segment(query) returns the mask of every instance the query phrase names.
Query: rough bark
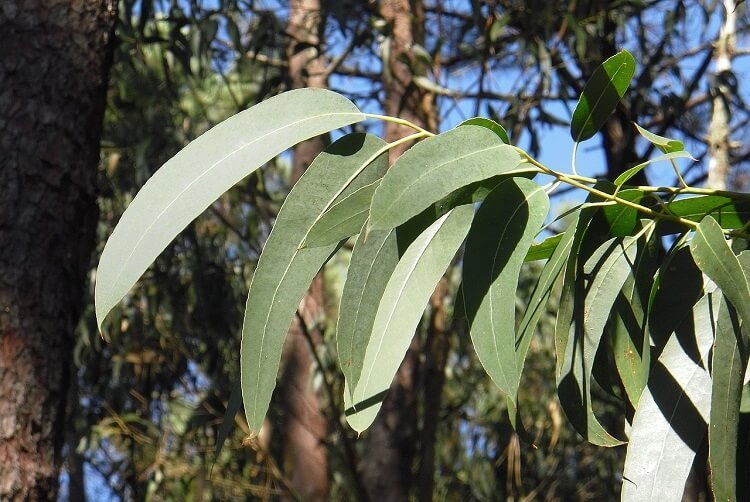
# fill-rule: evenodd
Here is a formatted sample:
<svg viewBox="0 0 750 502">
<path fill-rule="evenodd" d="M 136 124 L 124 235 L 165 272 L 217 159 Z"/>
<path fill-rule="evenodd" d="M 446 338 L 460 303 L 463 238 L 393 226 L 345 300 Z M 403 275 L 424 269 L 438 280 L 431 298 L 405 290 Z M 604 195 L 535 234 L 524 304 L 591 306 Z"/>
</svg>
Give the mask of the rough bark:
<svg viewBox="0 0 750 502">
<path fill-rule="evenodd" d="M 284 466 L 294 490 L 305 501 L 322 501 L 327 499 L 328 489 L 328 467 L 325 441 L 328 427 L 326 418 L 321 411 L 321 399 L 311 381 L 316 369 L 310 341 L 314 346 L 322 342 L 321 334 L 316 328 L 306 332 L 306 327 L 315 327 L 322 318 L 324 306 L 323 280 L 319 274 L 314 280 L 307 294 L 300 305 L 299 312 L 306 326 L 301 325 L 299 319 L 295 320 L 285 347 L 284 368 L 281 380 L 285 418 L 284 426 L 280 429 L 284 445 Z M 289 67 L 289 83 L 292 88 L 314 87 L 327 88 L 327 76 L 323 59 L 320 53 L 321 7 L 319 0 L 291 0 L 287 32 L 291 37 L 287 52 Z M 292 183 L 296 182 L 325 145 L 322 136 L 302 143 L 295 147 L 292 160 Z"/>
<path fill-rule="evenodd" d="M 371 500 L 407 501 L 414 481 L 414 461 L 419 437 L 417 422 L 419 347 L 415 338 L 401 366 L 378 415 L 368 432 L 366 454 L 362 461 L 362 476 Z M 422 42 L 424 14 L 421 2 L 405 0 L 386 0 L 381 3 L 381 16 L 392 27 L 390 59 L 382 63 L 389 65 L 391 78 L 384 82 L 385 95 L 384 110 L 385 115 L 402 117 L 422 127 L 437 130 L 437 115 L 433 95 L 416 86 L 412 80 L 412 70 L 400 59 L 413 57 L 409 49 L 412 44 Z M 415 132 L 406 127 L 386 122 L 384 136 L 390 142 Z M 390 151 L 392 160 L 402 153 L 409 145 L 402 145 Z"/>
<path fill-rule="evenodd" d="M 41 0 L 21 2 L 1 2 L 0 9 L 0 500 L 54 500 L 57 492 L 60 449 L 64 434 L 64 413 L 71 360 L 72 333 L 81 309 L 85 277 L 93 247 L 97 217 L 96 194 L 96 170 L 115 9 L 113 0 Z"/>
</svg>

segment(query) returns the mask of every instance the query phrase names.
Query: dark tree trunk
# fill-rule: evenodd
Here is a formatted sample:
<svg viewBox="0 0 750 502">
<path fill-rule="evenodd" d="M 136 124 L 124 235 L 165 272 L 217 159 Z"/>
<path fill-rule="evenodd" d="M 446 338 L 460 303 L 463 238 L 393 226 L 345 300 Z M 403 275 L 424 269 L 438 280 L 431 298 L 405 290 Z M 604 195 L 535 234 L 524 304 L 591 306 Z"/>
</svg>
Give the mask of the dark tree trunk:
<svg viewBox="0 0 750 502">
<path fill-rule="evenodd" d="M 65 430 L 64 412 L 71 361 L 72 332 L 79 316 L 97 221 L 96 180 L 100 136 L 115 11 L 114 0 L 41 0 L 0 4 L 0 500 L 54 500 L 57 492 L 60 450 Z"/>
</svg>

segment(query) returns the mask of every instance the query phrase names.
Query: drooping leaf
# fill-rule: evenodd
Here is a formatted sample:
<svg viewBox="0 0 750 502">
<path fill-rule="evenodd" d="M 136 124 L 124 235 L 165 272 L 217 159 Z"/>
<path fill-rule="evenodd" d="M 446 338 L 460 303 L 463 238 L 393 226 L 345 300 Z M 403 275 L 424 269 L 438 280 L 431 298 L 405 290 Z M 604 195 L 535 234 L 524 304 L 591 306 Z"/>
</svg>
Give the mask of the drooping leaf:
<svg viewBox="0 0 750 502">
<path fill-rule="evenodd" d="M 620 204 L 603 206 L 602 213 L 609 227 L 611 236 L 616 237 L 624 237 L 632 234 L 636 226 L 641 215 L 637 210 L 631 207 Z M 640 190 L 634 189 L 628 189 L 618 192 L 617 196 L 622 199 L 641 204 L 646 194 Z"/>
<path fill-rule="evenodd" d="M 684 143 L 681 141 L 667 138 L 653 133 L 635 123 L 634 125 L 639 134 L 645 138 L 648 141 L 659 148 L 664 153 L 670 153 L 684 150 Z"/>
<path fill-rule="evenodd" d="M 503 126 L 493 120 L 482 117 L 475 117 L 462 121 L 458 127 L 466 125 L 473 125 L 487 128 L 495 133 L 506 144 L 510 144 L 510 140 L 506 130 Z"/>
<path fill-rule="evenodd" d="M 352 134 L 339 139 L 318 156 L 290 192 L 282 206 L 261 255 L 249 290 L 243 326 L 240 358 L 242 390 L 246 416 L 251 431 L 257 434 L 263 421 L 275 384 L 284 340 L 297 308 L 314 276 L 336 248 L 336 244 L 322 247 L 300 249 L 311 227 L 330 204 L 382 176 L 386 163 L 372 163 L 347 187 L 350 178 L 382 146 L 382 140 L 372 135 Z"/>
<path fill-rule="evenodd" d="M 142 188 L 124 213 L 104 248 L 97 271 L 95 297 L 97 323 L 100 327 L 106 315 L 125 295 L 149 266 L 176 235 L 223 193 L 249 174 L 280 153 L 301 141 L 362 120 L 364 116 L 349 100 L 333 92 L 321 89 L 299 89 L 271 98 L 220 123 L 189 144 L 159 169 Z"/>
<path fill-rule="evenodd" d="M 349 402 L 345 392 L 346 419 L 356 431 L 362 432 L 371 424 L 407 350 L 431 294 L 453 258 L 468 232 L 474 212 L 473 206 L 465 205 L 456 208 L 436 221 L 414 240 L 398 262 L 390 278 L 380 301 L 367 345 L 361 374 L 356 387 L 352 391 L 352 398 Z"/>
<path fill-rule="evenodd" d="M 573 321 L 561 365 L 558 380 L 558 392 L 563 409 L 571 423 L 588 441 L 601 446 L 616 446 L 623 443 L 609 434 L 599 422 L 593 411 L 591 396 L 592 374 L 597 351 L 613 305 L 630 271 L 630 265 L 635 257 L 636 239 L 632 237 L 610 239 L 599 247 L 587 260 L 583 268 L 583 279 L 579 274 L 578 283 L 573 300 Z"/>
<path fill-rule="evenodd" d="M 520 270 L 526 253 L 543 223 L 549 210 L 549 200 L 542 187 L 530 181 L 520 178 L 505 180 L 487 197 L 477 213 L 468 236 L 463 263 L 463 291 L 464 309 L 470 325 L 470 332 L 475 351 L 484 369 L 515 407 L 515 403 L 520 375 L 516 360 L 515 311 L 516 292 Z"/>
<path fill-rule="evenodd" d="M 374 182 L 362 187 L 330 207 L 312 227 L 302 247 L 317 247 L 332 244 L 357 234 L 362 228 L 368 217 L 371 200 L 380 180 Z M 387 162 L 385 155 L 383 159 Z"/>
<path fill-rule="evenodd" d="M 650 339 L 648 331 L 647 310 L 650 288 L 658 263 L 658 243 L 653 232 L 649 239 L 639 241 L 637 255 L 630 272 L 615 303 L 612 334 L 612 348 L 615 364 L 626 394 L 633 407 L 637 406 L 638 401 L 647 383 L 650 367 Z"/>
<path fill-rule="evenodd" d="M 227 439 L 234 428 L 236 415 L 242 409 L 242 395 L 240 382 L 238 381 L 233 384 L 223 419 L 217 433 L 212 469 L 220 454 Z"/>
<path fill-rule="evenodd" d="M 354 246 L 341 299 L 336 330 L 337 351 L 340 365 L 349 390 L 356 388 L 361 373 L 368 341 L 371 334 L 379 304 L 389 279 L 398 261 L 398 249 L 395 230 L 388 231 L 374 231 L 365 237 L 365 233 L 361 232 Z"/>
<path fill-rule="evenodd" d="M 425 140 L 414 146 L 400 157 L 388 172 L 373 195 L 368 229 L 384 229 L 395 228 L 454 191 L 464 186 L 502 174 L 533 170 L 529 164 L 523 164 L 521 156 L 513 147 L 505 144 L 491 131 L 483 127 L 466 125 Z"/>
<path fill-rule="evenodd" d="M 574 111 L 571 123 L 571 135 L 574 141 L 581 142 L 590 138 L 601 128 L 624 95 L 629 86 L 635 71 L 636 63 L 632 55 L 624 49 L 603 62 L 594 72 L 586 84 Z"/>
<path fill-rule="evenodd" d="M 537 244 L 533 244 L 529 249 L 524 260 L 527 262 L 540 260 L 550 258 L 559 245 L 565 234 L 561 233 L 549 237 Z"/>
<path fill-rule="evenodd" d="M 540 273 L 537 283 L 528 302 L 524 315 L 519 325 L 518 335 L 516 339 L 516 358 L 519 377 L 521 373 L 531 340 L 543 310 L 550 296 L 553 287 L 570 255 L 573 244 L 580 213 L 577 212 L 567 231 L 552 238 L 559 237 L 549 259 Z M 528 261 L 529 251 L 525 260 Z"/>
<path fill-rule="evenodd" d="M 724 295 L 734 306 L 743 321 L 750 323 L 750 288 L 742 268 L 736 256 L 727 242 L 720 226 L 712 217 L 706 217 L 700 222 L 690 243 L 690 250 L 696 264 L 722 291 Z"/>
<path fill-rule="evenodd" d="M 713 341 L 714 326 L 713 315 L 719 307 L 719 298 L 713 294 L 706 294 L 693 308 L 688 316 L 678 321 L 679 326 L 666 344 L 649 378 L 648 385 L 641 396 L 634 416 L 625 463 L 622 491 L 622 501 L 628 502 L 681 500 L 687 478 L 695 456 L 705 436 L 711 403 L 711 380 L 706 366 Z"/>
<path fill-rule="evenodd" d="M 739 345 L 740 327 L 736 312 L 730 303 L 723 299 L 717 315 L 715 337 L 711 368 L 712 388 L 709 426 L 708 430 L 709 456 L 709 463 L 711 471 L 711 485 L 715 500 L 728 501 L 737 500 L 737 452 L 738 430 L 743 381 L 747 359 L 744 349 Z"/>
<path fill-rule="evenodd" d="M 685 151 L 675 151 L 673 152 L 667 153 L 646 161 L 626 170 L 616 178 L 614 182 L 616 186 L 620 187 L 650 164 L 658 162 L 680 158 L 689 158 L 695 161 L 691 154 Z"/>
</svg>

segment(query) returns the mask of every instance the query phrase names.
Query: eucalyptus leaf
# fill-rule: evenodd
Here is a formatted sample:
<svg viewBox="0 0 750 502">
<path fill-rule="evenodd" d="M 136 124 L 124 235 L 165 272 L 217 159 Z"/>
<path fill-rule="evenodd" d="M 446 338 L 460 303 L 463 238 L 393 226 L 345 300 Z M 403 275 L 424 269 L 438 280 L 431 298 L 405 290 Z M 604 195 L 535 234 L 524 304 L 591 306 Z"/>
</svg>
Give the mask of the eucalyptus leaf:
<svg viewBox="0 0 750 502">
<path fill-rule="evenodd" d="M 469 321 L 471 336 L 475 351 L 484 369 L 512 403 L 514 407 L 521 373 L 516 361 L 515 301 L 519 275 L 527 251 L 544 222 L 549 210 L 549 200 L 543 188 L 531 181 L 521 178 L 505 180 L 487 197 L 477 213 L 468 236 L 463 263 L 463 288 L 464 310 Z"/>
<path fill-rule="evenodd" d="M 582 142 L 592 137 L 604 124 L 626 92 L 635 73 L 636 63 L 632 55 L 624 49 L 603 62 L 594 72 L 586 84 L 574 111 L 571 123 L 571 136 L 575 142 Z"/>
<path fill-rule="evenodd" d="M 126 210 L 106 243 L 97 270 L 95 296 L 97 322 L 100 329 L 105 316 L 126 294 L 148 267 L 181 230 L 227 190 L 281 152 L 304 140 L 362 120 L 366 117 L 347 99 L 333 92 L 321 89 L 298 89 L 269 99 L 218 124 L 189 144 L 162 166 L 141 189 Z"/>
<path fill-rule="evenodd" d="M 525 257 L 526 262 L 542 260 L 550 258 L 562 240 L 565 234 L 561 233 L 548 237 L 541 242 L 536 244 L 532 244 Z"/>
<path fill-rule="evenodd" d="M 395 230 L 372 231 L 367 236 L 361 232 L 354 246 L 341 299 L 336 330 L 337 351 L 340 365 L 349 390 L 356 388 L 362 369 L 366 350 L 379 304 L 399 257 Z"/>
<path fill-rule="evenodd" d="M 510 140 L 506 130 L 502 125 L 490 119 L 482 117 L 475 117 L 463 121 L 458 126 L 458 127 L 466 125 L 473 125 L 487 128 L 495 133 L 506 144 L 510 144 Z"/>
<path fill-rule="evenodd" d="M 359 233 L 368 217 L 371 199 L 381 180 L 377 180 L 353 192 L 329 208 L 312 227 L 302 247 L 318 247 L 335 243 Z M 381 158 L 387 164 L 387 155 L 384 154 Z"/>
<path fill-rule="evenodd" d="M 688 158 L 695 161 L 691 154 L 685 151 L 673 151 L 675 152 L 666 153 L 657 157 L 648 160 L 633 167 L 628 169 L 618 176 L 614 181 L 615 185 L 619 187 L 625 184 L 629 180 L 649 165 L 658 162 L 680 158 Z"/>
<path fill-rule="evenodd" d="M 638 133 L 651 143 L 659 148 L 664 153 L 670 153 L 684 150 L 684 142 L 664 137 L 653 133 L 647 130 L 636 123 L 633 123 Z"/>
<path fill-rule="evenodd" d="M 713 314 L 719 310 L 719 296 L 709 293 L 701 298 L 685 318 L 678 320 L 678 326 L 667 342 L 649 378 L 648 385 L 641 397 L 633 419 L 623 475 L 622 498 L 624 502 L 658 501 L 665 502 L 681 500 L 695 455 L 705 438 L 711 403 L 711 379 L 706 365 L 713 342 L 714 324 Z"/>
<path fill-rule="evenodd" d="M 322 247 L 300 249 L 312 226 L 327 207 L 361 187 L 373 182 L 382 176 L 386 164 L 372 163 L 349 184 L 350 177 L 360 171 L 364 162 L 381 148 L 382 140 L 374 136 L 357 133 L 345 136 L 334 143 L 317 157 L 292 189 L 281 207 L 274 226 L 261 254 L 250 286 L 244 318 L 240 356 L 242 390 L 246 416 L 251 431 L 257 434 L 263 422 L 275 384 L 283 343 L 299 303 L 304 296 L 311 281 L 336 248 L 336 244 Z"/>
<path fill-rule="evenodd" d="M 361 372 L 357 385 L 351 392 L 352 398 L 349 402 L 345 392 L 346 419 L 354 430 L 363 432 L 375 418 L 385 395 L 402 361 L 431 294 L 464 240 L 474 214 L 473 206 L 465 205 L 456 208 L 436 221 L 412 242 L 396 266 L 387 284 L 376 313 L 371 335 L 368 341 Z"/>
<path fill-rule="evenodd" d="M 520 155 L 514 148 L 503 143 L 495 133 L 483 127 L 466 125 L 422 141 L 410 149 L 399 158 L 385 176 L 373 196 L 368 229 L 384 229 L 395 228 L 459 188 L 497 175 L 534 170 L 529 164 L 524 164 Z"/>
</svg>

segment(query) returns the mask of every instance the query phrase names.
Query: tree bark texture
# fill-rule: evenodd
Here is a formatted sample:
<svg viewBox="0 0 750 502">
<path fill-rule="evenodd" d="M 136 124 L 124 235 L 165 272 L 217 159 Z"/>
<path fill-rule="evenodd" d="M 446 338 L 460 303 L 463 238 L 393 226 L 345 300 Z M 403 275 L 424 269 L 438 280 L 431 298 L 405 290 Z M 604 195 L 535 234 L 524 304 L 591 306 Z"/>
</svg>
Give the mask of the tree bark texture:
<svg viewBox="0 0 750 502">
<path fill-rule="evenodd" d="M 0 501 L 54 500 L 57 492 L 60 450 L 64 434 L 64 414 L 71 361 L 72 334 L 80 312 L 97 222 L 96 181 L 100 137 L 115 15 L 114 0 L 22 0 L 0 2 Z"/>
<path fill-rule="evenodd" d="M 315 328 L 324 314 L 324 292 L 322 276 L 318 274 L 300 305 L 299 313 L 306 326 L 300 324 L 300 319 L 295 319 L 284 349 L 284 368 L 281 378 L 284 414 L 284 426 L 278 429 L 282 435 L 284 455 L 283 464 L 294 490 L 303 500 L 311 502 L 327 500 L 328 488 L 328 472 L 327 451 L 325 442 L 328 432 L 327 419 L 321 411 L 321 399 L 313 385 L 313 376 L 317 370 L 310 343 L 318 345 L 322 340 L 321 333 Z M 289 65 L 288 79 L 291 88 L 317 87 L 326 88 L 328 83 L 323 58 L 320 52 L 320 40 L 323 23 L 320 0 L 291 0 L 287 32 L 291 38 L 287 50 Z M 325 147 L 324 138 L 317 137 L 297 145 L 293 151 L 291 183 L 296 183 L 314 159 Z"/>
</svg>

